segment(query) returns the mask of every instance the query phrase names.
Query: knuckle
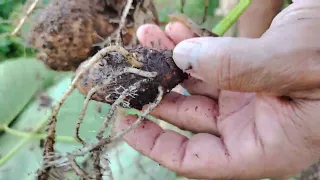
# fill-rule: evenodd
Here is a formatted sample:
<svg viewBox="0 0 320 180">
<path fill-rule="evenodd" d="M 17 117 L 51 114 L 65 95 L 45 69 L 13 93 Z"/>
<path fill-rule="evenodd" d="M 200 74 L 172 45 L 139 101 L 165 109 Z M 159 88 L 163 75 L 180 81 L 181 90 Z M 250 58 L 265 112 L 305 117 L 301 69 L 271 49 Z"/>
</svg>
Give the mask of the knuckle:
<svg viewBox="0 0 320 180">
<path fill-rule="evenodd" d="M 216 72 L 218 73 L 216 77 L 217 77 L 217 81 L 219 85 L 225 88 L 230 89 L 232 88 L 232 84 L 231 80 L 232 76 L 231 72 L 232 64 L 232 56 L 229 51 L 225 48 L 219 48 L 216 53 L 216 56 L 219 61 L 217 63 L 217 67 Z"/>
</svg>

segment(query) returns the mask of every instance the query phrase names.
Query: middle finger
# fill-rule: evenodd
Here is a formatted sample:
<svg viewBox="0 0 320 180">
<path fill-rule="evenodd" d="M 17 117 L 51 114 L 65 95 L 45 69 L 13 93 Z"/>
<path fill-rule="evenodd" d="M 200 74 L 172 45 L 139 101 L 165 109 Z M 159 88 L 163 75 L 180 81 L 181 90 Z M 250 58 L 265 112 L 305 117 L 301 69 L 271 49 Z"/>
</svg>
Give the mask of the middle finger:
<svg viewBox="0 0 320 180">
<path fill-rule="evenodd" d="M 152 48 L 161 49 L 173 49 L 177 44 L 185 39 L 193 38 L 196 35 L 190 29 L 181 23 L 177 22 L 170 22 L 166 27 L 166 32 L 162 31 L 160 27 L 151 24 L 147 24 L 140 27 L 137 32 L 137 36 L 141 44 L 148 47 Z M 217 99 L 219 95 L 219 90 L 215 88 L 211 85 L 207 83 L 190 76 L 188 80 L 186 80 L 181 84 L 190 94 L 195 95 L 201 95 L 206 96 L 210 98 Z"/>
</svg>

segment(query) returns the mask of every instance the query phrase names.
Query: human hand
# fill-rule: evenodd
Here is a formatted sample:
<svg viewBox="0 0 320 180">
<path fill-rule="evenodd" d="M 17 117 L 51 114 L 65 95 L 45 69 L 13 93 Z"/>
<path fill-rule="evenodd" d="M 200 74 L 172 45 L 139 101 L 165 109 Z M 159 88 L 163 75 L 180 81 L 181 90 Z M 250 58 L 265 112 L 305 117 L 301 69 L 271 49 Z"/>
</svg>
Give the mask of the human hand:
<svg viewBox="0 0 320 180">
<path fill-rule="evenodd" d="M 194 77 L 182 84 L 192 95 L 186 96 L 173 92 L 164 97 L 163 101 L 151 114 L 184 129 L 197 133 L 190 139 L 176 132 L 165 130 L 151 121 L 144 121 L 142 125 L 132 131 L 124 137 L 126 142 L 138 151 L 177 173 L 189 178 L 208 179 L 253 179 L 267 177 L 271 178 L 295 174 L 319 158 L 320 148 L 320 89 L 320 37 L 319 33 L 320 27 L 319 15 L 320 5 L 319 0 L 305 0 L 294 4 L 281 12 L 274 20 L 270 28 L 262 37 L 257 39 L 241 38 L 214 38 L 210 37 L 194 38 L 190 30 L 178 23 L 171 23 L 166 27 L 166 34 L 154 25 L 146 25 L 140 28 L 137 34 L 140 41 L 147 46 L 151 46 L 151 42 L 157 42 L 153 45 L 159 48 L 174 49 L 174 58 L 177 65 Z M 135 121 L 137 117 L 129 116 L 118 122 L 117 128 L 120 132 Z"/>
</svg>

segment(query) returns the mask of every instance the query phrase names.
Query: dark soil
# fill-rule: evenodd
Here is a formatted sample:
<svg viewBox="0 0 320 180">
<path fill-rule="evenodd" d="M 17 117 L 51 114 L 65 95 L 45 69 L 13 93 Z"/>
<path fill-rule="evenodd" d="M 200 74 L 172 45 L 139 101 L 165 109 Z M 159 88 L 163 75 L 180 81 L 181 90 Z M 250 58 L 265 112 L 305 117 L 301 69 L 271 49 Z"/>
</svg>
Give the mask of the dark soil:
<svg viewBox="0 0 320 180">
<path fill-rule="evenodd" d="M 317 161 L 317 162 L 307 168 L 302 171 L 299 179 L 302 180 L 319 180 L 320 178 L 320 160 Z"/>
<path fill-rule="evenodd" d="M 127 73 L 117 76 L 106 86 L 95 94 L 93 95 L 92 99 L 97 101 L 111 104 L 119 97 L 119 93 L 116 93 L 116 89 L 121 92 L 122 91 L 135 83 L 144 79 L 148 80 L 147 82 L 142 84 L 136 93 L 138 95 L 134 98 L 129 96 L 125 100 L 130 103 L 130 107 L 141 110 L 144 105 L 154 101 L 158 94 L 158 87 L 161 86 L 164 88 L 166 94 L 188 77 L 187 74 L 183 73 L 175 64 L 172 58 L 172 51 L 168 50 L 163 50 L 161 51 L 140 46 L 133 49 L 127 49 L 131 53 L 135 53 L 140 61 L 143 65 L 140 69 L 144 71 L 152 72 L 156 72 L 159 74 L 154 78 L 147 78 L 137 75 L 138 74 Z M 78 88 L 80 92 L 86 95 L 91 89 L 97 85 L 100 85 L 111 75 L 121 71 L 126 67 L 133 67 L 120 53 L 116 52 L 115 53 L 111 53 L 105 57 L 85 74 L 78 85 Z M 109 94 L 110 96 L 108 101 L 105 99 Z"/>
</svg>

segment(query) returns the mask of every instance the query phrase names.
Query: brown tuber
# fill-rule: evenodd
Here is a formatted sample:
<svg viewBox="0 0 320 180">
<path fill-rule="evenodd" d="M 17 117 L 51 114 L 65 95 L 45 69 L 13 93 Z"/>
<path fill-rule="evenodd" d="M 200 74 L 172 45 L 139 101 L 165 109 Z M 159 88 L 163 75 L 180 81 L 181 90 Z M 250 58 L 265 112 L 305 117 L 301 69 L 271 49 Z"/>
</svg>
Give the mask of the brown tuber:
<svg viewBox="0 0 320 180">
<path fill-rule="evenodd" d="M 108 46 L 107 39 L 115 40 L 122 12 L 128 0 L 53 0 L 45 8 L 40 11 L 32 27 L 31 33 L 30 42 L 39 52 L 38 58 L 44 62 L 49 67 L 54 70 L 65 71 L 75 70 L 81 62 L 86 60 L 97 52 L 101 48 L 97 44 L 105 42 Z M 135 45 L 138 43 L 135 37 L 135 32 L 138 26 L 147 23 L 158 23 L 158 19 L 156 10 L 151 0 L 134 0 L 132 6 L 126 19 L 125 27 L 122 29 L 124 45 Z"/>
<path fill-rule="evenodd" d="M 151 0 L 52 0 L 50 5 L 41 12 L 32 30 L 30 42 L 40 51 L 40 59 L 49 67 L 54 70 L 67 71 L 76 70 L 75 75 L 70 85 L 53 109 L 48 125 L 48 131 L 43 153 L 44 163 L 39 172 L 37 180 L 48 179 L 52 166 L 56 164 L 69 164 L 78 175 L 86 179 L 92 176 L 77 164 L 76 157 L 90 153 L 94 153 L 94 179 L 102 179 L 102 175 L 105 170 L 101 168 L 101 156 L 109 143 L 116 142 L 126 134 L 139 125 L 142 121 L 161 101 L 164 96 L 179 84 L 188 78 L 187 74 L 177 67 L 173 60 L 171 50 L 160 50 L 139 46 L 135 36 L 135 31 L 138 26 L 153 21 L 157 22 L 156 12 Z M 74 152 L 66 157 L 56 158 L 52 156 L 55 152 L 54 148 L 58 113 L 65 101 L 76 88 L 86 96 L 83 107 L 77 121 L 75 129 L 75 139 L 87 148 Z M 112 104 L 110 110 L 97 134 L 98 143 L 89 145 L 79 136 L 79 130 L 87 109 L 90 99 L 104 103 Z M 119 114 L 119 106 L 141 110 L 148 105 L 131 126 L 121 132 L 103 137 L 108 125 L 114 126 L 115 119 Z M 201 36 L 204 30 L 196 26 L 190 21 L 185 21 L 184 16 L 179 16 L 178 20 L 197 30 L 195 34 Z"/>
<path fill-rule="evenodd" d="M 177 67 L 172 58 L 172 51 L 168 50 L 158 50 L 150 48 L 138 46 L 138 47 L 130 49 L 126 49 L 129 54 L 125 56 L 120 52 L 122 51 L 110 53 L 104 57 L 97 63 L 84 75 L 77 85 L 78 90 L 85 95 L 93 88 L 99 85 L 104 85 L 92 97 L 91 99 L 101 102 L 112 104 L 120 95 L 125 90 L 136 83 L 141 82 L 135 90 L 127 95 L 124 101 L 129 103 L 128 107 L 141 110 L 143 106 L 154 101 L 158 94 L 158 87 L 160 86 L 164 89 L 164 93 L 167 93 L 188 77 L 187 75 Z M 136 70 L 152 75 L 153 72 L 157 75 L 154 77 L 147 77 L 136 72 Z M 78 68 L 80 69 L 88 62 L 82 62 L 84 63 Z M 124 69 L 130 69 L 134 71 L 125 72 Z M 105 85 L 104 83 L 110 77 L 112 77 Z"/>
</svg>

